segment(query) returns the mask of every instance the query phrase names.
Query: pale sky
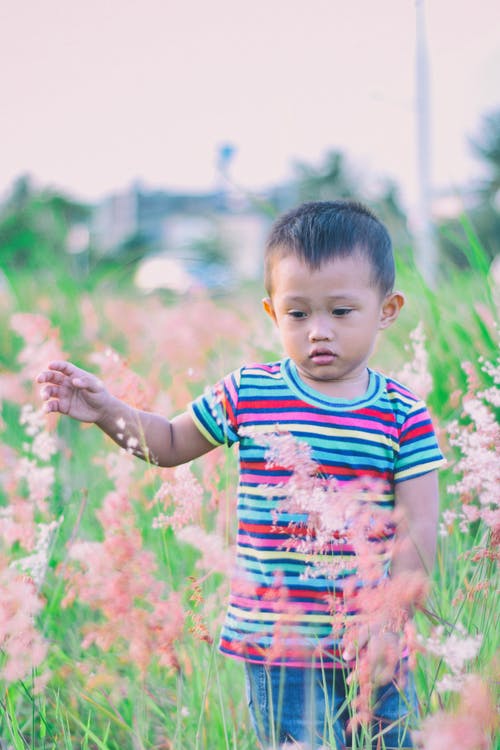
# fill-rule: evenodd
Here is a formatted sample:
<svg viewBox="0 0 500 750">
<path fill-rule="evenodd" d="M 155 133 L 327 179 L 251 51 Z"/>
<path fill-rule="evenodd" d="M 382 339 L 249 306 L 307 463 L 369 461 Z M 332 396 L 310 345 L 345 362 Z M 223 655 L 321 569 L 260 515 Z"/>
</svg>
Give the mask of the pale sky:
<svg viewBox="0 0 500 750">
<path fill-rule="evenodd" d="M 219 143 L 231 142 L 238 148 L 231 168 L 234 181 L 250 189 L 275 184 L 290 174 L 293 159 L 319 164 L 327 149 L 342 149 L 358 173 L 393 178 L 403 187 L 408 202 L 416 194 L 415 117 L 415 0 L 99 0 L 0 0 L 0 195 L 20 173 L 30 172 L 39 184 L 53 186 L 85 200 L 96 200 L 139 179 L 149 188 L 210 190 L 215 184 L 215 154 Z M 458 187 L 479 172 L 466 139 L 478 135 L 482 116 L 500 106 L 500 8 L 498 0 L 425 0 L 431 71 L 433 185 Z"/>
</svg>

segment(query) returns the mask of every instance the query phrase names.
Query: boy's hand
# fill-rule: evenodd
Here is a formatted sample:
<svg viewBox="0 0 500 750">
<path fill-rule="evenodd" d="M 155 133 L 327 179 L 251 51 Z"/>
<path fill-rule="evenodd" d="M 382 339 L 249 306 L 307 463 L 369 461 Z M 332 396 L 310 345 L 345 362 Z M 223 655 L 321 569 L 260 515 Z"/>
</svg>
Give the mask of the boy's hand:
<svg viewBox="0 0 500 750">
<path fill-rule="evenodd" d="M 351 662 L 362 657 L 369 668 L 370 680 L 374 686 L 388 684 L 393 678 L 401 656 L 399 638 L 398 633 L 373 629 L 363 626 L 360 630 L 355 644 L 349 642 L 344 649 L 343 655 L 344 661 Z"/>
<path fill-rule="evenodd" d="M 94 423 L 119 446 L 143 459 L 161 466 L 176 466 L 190 461 L 212 450 L 215 446 L 200 432 L 188 410 L 171 421 L 159 414 L 139 410 L 113 396 L 96 376 L 65 361 L 53 361 L 37 376 L 36 382 L 44 384 L 41 391 L 45 411 L 66 414 L 80 421 Z"/>
<path fill-rule="evenodd" d="M 49 363 L 47 370 L 41 372 L 36 378 L 37 382 L 46 384 L 41 390 L 41 395 L 44 401 L 44 412 L 57 412 L 67 415 L 84 422 L 97 422 L 102 418 L 112 397 L 98 378 L 92 374 L 66 361 L 54 361 Z"/>
</svg>

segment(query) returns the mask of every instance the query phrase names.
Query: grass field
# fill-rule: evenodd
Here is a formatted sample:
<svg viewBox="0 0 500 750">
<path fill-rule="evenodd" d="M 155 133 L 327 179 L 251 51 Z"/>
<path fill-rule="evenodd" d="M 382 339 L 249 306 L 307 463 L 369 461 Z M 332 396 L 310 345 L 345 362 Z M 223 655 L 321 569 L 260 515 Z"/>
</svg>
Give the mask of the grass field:
<svg viewBox="0 0 500 750">
<path fill-rule="evenodd" d="M 206 386 L 244 362 L 273 360 L 280 355 L 279 343 L 260 310 L 261 289 L 251 288 L 215 300 L 202 296 L 172 299 L 115 290 L 107 279 L 82 291 L 76 280 L 58 278 L 56 283 L 17 274 L 0 298 L 0 552 L 0 737 L 3 748 L 136 750 L 206 748 L 247 750 L 256 747 L 247 712 L 241 667 L 217 653 L 216 642 L 227 593 L 225 570 L 234 539 L 236 456 L 230 448 L 217 450 L 181 472 L 157 469 L 121 452 L 94 427 L 84 427 L 70 420 L 42 417 L 34 378 L 47 361 L 63 355 L 99 374 L 114 393 L 141 407 L 175 414 Z M 498 429 L 499 385 L 497 310 L 494 287 L 479 246 L 473 246 L 471 272 L 453 275 L 434 290 L 427 289 L 413 268 L 400 268 L 399 283 L 409 300 L 399 321 L 380 341 L 372 364 L 400 378 L 428 401 L 449 466 L 441 472 L 441 519 L 438 554 L 432 587 L 425 610 L 416 614 L 420 641 L 416 672 L 424 750 L 494 748 L 493 686 L 498 679 L 498 657 L 499 433 Z M 166 525 L 155 521 L 161 514 L 172 516 Z"/>
</svg>

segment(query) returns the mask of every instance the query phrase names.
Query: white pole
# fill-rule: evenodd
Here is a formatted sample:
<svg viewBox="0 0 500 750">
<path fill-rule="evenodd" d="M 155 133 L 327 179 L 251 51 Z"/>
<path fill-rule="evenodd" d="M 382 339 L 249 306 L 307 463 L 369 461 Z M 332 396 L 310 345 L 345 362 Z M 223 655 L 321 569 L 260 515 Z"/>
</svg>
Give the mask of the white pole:
<svg viewBox="0 0 500 750">
<path fill-rule="evenodd" d="M 437 248 L 432 219 L 432 178 L 431 174 L 432 152 L 430 126 L 429 65 L 429 60 L 426 37 L 424 10 L 424 0 L 415 0 L 416 10 L 416 130 L 417 152 L 418 202 L 416 221 L 417 258 L 421 273 L 430 287 L 436 283 L 437 263 Z"/>
</svg>

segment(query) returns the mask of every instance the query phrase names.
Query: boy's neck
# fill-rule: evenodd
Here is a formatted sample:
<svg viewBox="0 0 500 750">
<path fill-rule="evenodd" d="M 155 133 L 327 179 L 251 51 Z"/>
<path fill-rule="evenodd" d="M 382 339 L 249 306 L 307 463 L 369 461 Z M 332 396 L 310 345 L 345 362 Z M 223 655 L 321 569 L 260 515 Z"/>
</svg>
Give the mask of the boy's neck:
<svg viewBox="0 0 500 750">
<path fill-rule="evenodd" d="M 306 385 L 322 394 L 336 399 L 355 400 L 364 396 L 368 389 L 370 377 L 368 368 L 366 367 L 360 372 L 344 379 L 332 380 L 324 380 L 314 379 L 304 375 L 298 367 L 296 367 L 298 376 Z"/>
</svg>

